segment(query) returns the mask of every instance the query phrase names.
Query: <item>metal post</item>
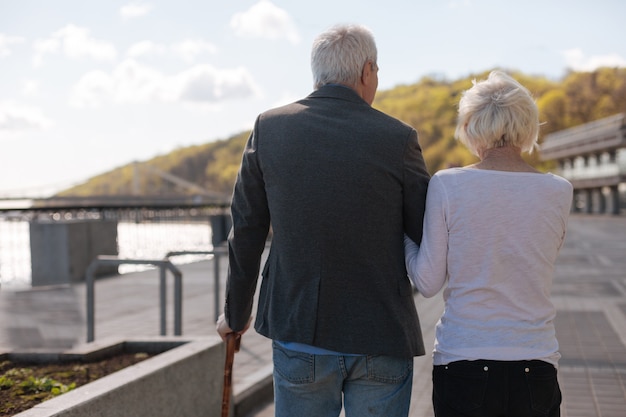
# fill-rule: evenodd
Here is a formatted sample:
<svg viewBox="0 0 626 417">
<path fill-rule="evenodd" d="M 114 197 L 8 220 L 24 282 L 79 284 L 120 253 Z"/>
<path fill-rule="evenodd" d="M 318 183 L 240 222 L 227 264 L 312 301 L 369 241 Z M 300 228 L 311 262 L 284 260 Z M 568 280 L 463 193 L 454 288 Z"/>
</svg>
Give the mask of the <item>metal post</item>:
<svg viewBox="0 0 626 417">
<path fill-rule="evenodd" d="M 182 272 L 178 269 L 168 260 L 128 259 L 120 259 L 115 256 L 104 255 L 99 255 L 88 267 L 86 272 L 87 326 L 87 342 L 92 342 L 95 338 L 95 283 L 94 274 L 100 265 L 144 264 L 150 264 L 159 267 L 160 322 L 160 334 L 164 337 L 167 333 L 166 317 L 167 297 L 166 274 L 166 268 L 170 269 L 175 277 L 175 292 L 174 309 L 175 319 L 174 329 L 175 335 L 182 335 Z"/>
<path fill-rule="evenodd" d="M 160 290 L 160 335 L 164 336 L 167 334 L 166 327 L 166 308 L 167 298 L 166 277 L 165 268 L 163 264 L 159 264 L 160 280 L 159 288 Z"/>
<path fill-rule="evenodd" d="M 94 312 L 95 304 L 94 279 L 94 270 L 97 266 L 96 262 L 89 265 L 86 271 L 87 291 L 86 297 L 87 307 L 87 343 L 94 341 L 95 337 L 95 316 Z"/>
<path fill-rule="evenodd" d="M 176 251 L 168 252 L 165 257 L 167 259 L 174 256 L 193 254 L 213 255 L 214 267 L 214 316 L 216 321 L 221 313 L 220 304 L 221 295 L 220 284 L 220 256 L 229 254 L 225 247 L 217 247 L 210 251 Z"/>
<path fill-rule="evenodd" d="M 182 335 L 182 274 L 177 271 L 172 271 L 174 275 L 175 280 L 174 285 L 174 335 L 178 336 Z"/>
<path fill-rule="evenodd" d="M 221 313 L 220 304 L 220 298 L 221 294 L 220 287 L 220 255 L 216 250 L 214 253 L 214 308 L 215 306 L 214 315 L 214 319 L 216 323 Z"/>
</svg>

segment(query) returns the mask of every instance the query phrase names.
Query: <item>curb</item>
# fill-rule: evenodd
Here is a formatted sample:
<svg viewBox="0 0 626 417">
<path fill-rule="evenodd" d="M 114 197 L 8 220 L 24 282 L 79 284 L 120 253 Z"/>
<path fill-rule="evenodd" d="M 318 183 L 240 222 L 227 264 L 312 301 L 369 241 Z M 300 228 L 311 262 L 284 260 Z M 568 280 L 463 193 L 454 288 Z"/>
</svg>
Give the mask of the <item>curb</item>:
<svg viewBox="0 0 626 417">
<path fill-rule="evenodd" d="M 269 364 L 248 376 L 240 383 L 235 388 L 234 397 L 235 417 L 246 417 L 252 415 L 257 411 L 273 401 L 273 364 Z"/>
</svg>

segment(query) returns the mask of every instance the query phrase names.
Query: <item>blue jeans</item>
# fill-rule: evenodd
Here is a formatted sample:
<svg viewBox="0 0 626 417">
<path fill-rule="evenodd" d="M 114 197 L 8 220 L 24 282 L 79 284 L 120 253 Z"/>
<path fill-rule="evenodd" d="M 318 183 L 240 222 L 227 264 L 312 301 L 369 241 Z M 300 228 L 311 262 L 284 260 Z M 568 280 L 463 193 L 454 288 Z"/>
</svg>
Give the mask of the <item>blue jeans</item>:
<svg viewBox="0 0 626 417">
<path fill-rule="evenodd" d="M 393 417 L 404 417 L 408 416 L 412 388 L 413 360 L 383 356 L 363 356 L 317 355 L 289 350 L 273 342 L 274 384 L 275 417 L 338 417 L 344 404 L 346 417 L 378 416 Z"/>
<path fill-rule="evenodd" d="M 498 416 L 517 417 L 560 417 L 561 392 L 557 378 L 557 370 L 553 365 L 540 360 L 524 361 L 501 361 L 477 360 L 475 361 L 459 361 L 444 365 L 438 365 L 433 368 L 433 404 L 436 417 L 494 417 Z"/>
</svg>

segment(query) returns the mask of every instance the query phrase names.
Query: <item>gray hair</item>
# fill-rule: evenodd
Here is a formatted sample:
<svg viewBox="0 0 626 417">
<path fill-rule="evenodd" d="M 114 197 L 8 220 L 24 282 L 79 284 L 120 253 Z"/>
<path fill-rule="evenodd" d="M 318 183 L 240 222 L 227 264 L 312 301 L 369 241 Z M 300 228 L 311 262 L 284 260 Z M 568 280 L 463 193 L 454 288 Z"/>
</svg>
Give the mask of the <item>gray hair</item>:
<svg viewBox="0 0 626 417">
<path fill-rule="evenodd" d="M 539 119 L 537 106 L 530 92 L 518 82 L 504 72 L 494 71 L 489 74 L 488 79 L 479 82 L 473 81 L 473 87 L 464 92 L 459 104 L 458 115 L 455 137 L 463 143 L 473 154 L 478 156 L 480 151 L 492 148 L 512 146 L 519 147 L 522 151 L 531 153 L 536 146 L 539 132 Z"/>
<path fill-rule="evenodd" d="M 356 86 L 361 76 L 364 64 L 369 60 L 375 65 L 377 61 L 377 51 L 374 37 L 370 30 L 363 26 L 357 25 L 337 25 L 320 34 L 313 43 L 311 55 L 311 67 L 313 75 L 315 90 L 326 84 L 335 83 L 350 86 Z"/>
</svg>

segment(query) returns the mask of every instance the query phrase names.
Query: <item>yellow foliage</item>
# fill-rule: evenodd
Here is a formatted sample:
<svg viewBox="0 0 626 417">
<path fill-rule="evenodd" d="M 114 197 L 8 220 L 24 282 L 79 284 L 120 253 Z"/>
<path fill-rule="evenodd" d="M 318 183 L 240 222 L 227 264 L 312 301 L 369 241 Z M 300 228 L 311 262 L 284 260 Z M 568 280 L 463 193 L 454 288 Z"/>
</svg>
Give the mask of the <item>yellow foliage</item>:
<svg viewBox="0 0 626 417">
<path fill-rule="evenodd" d="M 454 139 L 458 103 L 463 92 L 472 86 L 472 80 L 485 79 L 490 71 L 486 71 L 453 81 L 431 76 L 424 77 L 414 84 L 397 86 L 389 90 L 379 91 L 373 104 L 374 107 L 395 117 L 416 128 L 427 166 L 431 173 L 453 166 L 463 166 L 476 162 L 476 158 Z M 508 72 L 529 89 L 536 99 L 543 125 L 540 138 L 546 134 L 615 114 L 626 112 L 626 68 L 601 68 L 593 72 L 570 72 L 560 81 L 553 81 L 544 77 L 527 75 L 513 71 Z M 227 139 L 181 148 L 144 162 L 138 162 L 139 167 L 150 166 L 208 190 L 230 194 L 237 174 L 242 153 L 250 132 L 242 132 Z M 116 195 L 131 194 L 137 191 L 143 195 L 186 195 L 195 193 L 193 189 L 176 184 L 159 176 L 138 174 L 137 165 L 131 163 L 89 179 L 83 184 L 64 191 L 58 195 L 69 196 Z M 550 162 L 540 162 L 536 153 L 525 158 L 538 169 L 547 170 L 551 168 Z"/>
</svg>

